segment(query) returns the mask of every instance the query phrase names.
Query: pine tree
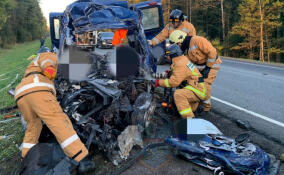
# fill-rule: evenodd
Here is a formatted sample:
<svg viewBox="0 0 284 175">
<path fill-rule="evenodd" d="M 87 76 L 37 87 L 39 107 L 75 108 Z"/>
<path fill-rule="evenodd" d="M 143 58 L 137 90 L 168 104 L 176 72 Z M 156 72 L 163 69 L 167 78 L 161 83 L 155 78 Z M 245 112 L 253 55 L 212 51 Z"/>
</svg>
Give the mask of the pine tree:
<svg viewBox="0 0 284 175">
<path fill-rule="evenodd" d="M 250 60 L 258 55 L 259 60 L 264 61 L 264 47 L 269 47 L 269 45 L 273 31 L 275 30 L 277 26 L 281 26 L 280 18 L 280 14 L 278 8 L 282 9 L 284 4 L 278 0 L 275 2 L 272 0 L 243 0 L 238 9 L 239 14 L 241 17 L 240 21 L 233 27 L 231 34 L 235 34 L 241 36 L 244 40 L 237 45 L 231 48 L 234 50 L 244 50 L 248 52 Z"/>
<path fill-rule="evenodd" d="M 24 42 L 33 40 L 38 39 L 44 35 L 45 35 L 47 31 L 46 22 L 41 11 L 38 0 L 0 0 L 0 47 L 8 47 L 18 42 Z M 2 14 L 1 8 L 6 1 L 10 2 L 8 4 L 6 3 L 4 8 L 6 11 L 5 18 L 2 18 L 1 15 Z"/>
</svg>

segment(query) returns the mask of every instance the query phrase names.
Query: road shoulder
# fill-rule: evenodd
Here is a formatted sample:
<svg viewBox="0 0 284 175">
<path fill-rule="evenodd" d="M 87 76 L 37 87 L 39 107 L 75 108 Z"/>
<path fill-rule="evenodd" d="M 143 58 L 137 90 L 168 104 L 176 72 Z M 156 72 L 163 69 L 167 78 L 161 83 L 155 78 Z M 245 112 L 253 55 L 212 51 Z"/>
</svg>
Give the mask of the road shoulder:
<svg viewBox="0 0 284 175">
<path fill-rule="evenodd" d="M 248 59 L 242 58 L 236 58 L 224 56 L 219 56 L 224 60 L 238 61 L 241 62 L 246 63 L 250 63 L 254 64 L 263 65 L 275 67 L 284 68 L 284 63 L 267 62 L 263 62 L 255 60 Z"/>
</svg>

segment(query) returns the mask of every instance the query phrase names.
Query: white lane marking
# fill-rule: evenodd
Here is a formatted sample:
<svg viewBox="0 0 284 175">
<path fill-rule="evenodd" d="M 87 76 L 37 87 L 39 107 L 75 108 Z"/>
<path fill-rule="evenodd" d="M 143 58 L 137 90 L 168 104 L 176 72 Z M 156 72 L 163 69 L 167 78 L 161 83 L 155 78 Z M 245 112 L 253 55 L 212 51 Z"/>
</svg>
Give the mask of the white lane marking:
<svg viewBox="0 0 284 175">
<path fill-rule="evenodd" d="M 226 101 L 219 99 L 215 97 L 211 96 L 211 100 L 212 99 L 216 101 L 220 102 L 224 104 L 232 107 L 245 112 L 258 118 L 260 118 L 264 120 L 279 126 L 284 128 L 284 123 L 277 121 L 262 115 L 254 112 L 235 105 Z"/>
<path fill-rule="evenodd" d="M 227 62 L 225 61 L 231 62 L 244 64 L 256 66 L 269 68 L 281 70 L 284 70 L 284 66 L 283 68 L 281 67 L 277 67 L 264 65 L 256 63 L 249 63 L 237 60 L 231 60 L 225 57 L 220 57 L 224 59 L 223 61 Z"/>
</svg>

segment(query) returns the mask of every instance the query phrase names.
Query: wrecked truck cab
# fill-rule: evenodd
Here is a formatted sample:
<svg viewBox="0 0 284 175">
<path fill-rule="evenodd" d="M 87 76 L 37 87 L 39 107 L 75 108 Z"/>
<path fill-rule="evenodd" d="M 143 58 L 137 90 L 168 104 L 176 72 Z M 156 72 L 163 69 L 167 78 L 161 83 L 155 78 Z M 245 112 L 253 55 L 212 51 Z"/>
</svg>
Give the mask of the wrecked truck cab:
<svg viewBox="0 0 284 175">
<path fill-rule="evenodd" d="M 143 14 L 140 10 L 134 7 L 129 7 L 127 1 L 112 1 L 87 0 L 83 1 L 77 1 L 68 6 L 64 13 L 60 18 L 60 31 L 61 31 L 58 50 L 59 54 L 58 76 L 55 81 L 55 85 L 57 90 L 57 97 L 64 112 L 68 115 L 72 122 L 75 130 L 90 152 L 95 148 L 99 150 L 115 165 L 117 165 L 128 157 L 129 153 L 134 145 L 143 146 L 142 135 L 143 130 L 148 126 L 155 109 L 155 104 L 154 99 L 150 91 L 149 83 L 144 77 L 145 72 L 155 71 L 155 59 L 152 55 L 146 40 L 142 23 Z M 113 30 L 119 30 L 121 29 L 128 30 L 127 37 L 128 45 L 123 44 L 111 49 L 101 49 L 97 48 L 93 51 L 87 51 L 77 46 L 76 36 L 86 33 Z M 117 71 L 115 75 L 111 72 L 111 64 L 116 64 L 116 69 L 120 69 L 117 63 L 120 61 L 125 62 L 129 65 L 131 61 L 133 66 L 125 68 L 129 71 L 134 65 L 138 65 L 139 72 L 133 71 L 132 76 L 123 76 L 123 78 L 119 78 Z"/>
<path fill-rule="evenodd" d="M 163 8 L 160 0 L 153 0 L 140 3 L 133 5 L 129 5 L 127 1 L 114 1 L 110 0 L 106 1 L 98 0 L 86 0 L 84 1 L 77 1 L 69 5 L 64 13 L 50 13 L 50 27 L 52 46 L 55 51 L 59 49 L 61 54 L 65 45 L 81 47 L 87 46 L 93 48 L 98 45 L 97 37 L 97 33 L 92 35 L 92 39 L 86 38 L 86 39 L 91 41 L 83 44 L 83 45 L 79 42 L 76 36 L 86 33 L 94 32 L 103 29 L 128 29 L 128 39 L 131 43 L 131 47 L 136 49 L 136 50 L 141 56 L 141 65 L 152 72 L 156 72 L 156 64 L 157 60 L 153 55 L 146 41 L 147 39 L 151 39 L 164 28 L 163 17 Z M 59 32 L 61 35 L 60 39 L 57 37 Z M 153 15 L 153 19 L 149 17 Z M 58 28 L 58 23 L 60 24 Z"/>
</svg>

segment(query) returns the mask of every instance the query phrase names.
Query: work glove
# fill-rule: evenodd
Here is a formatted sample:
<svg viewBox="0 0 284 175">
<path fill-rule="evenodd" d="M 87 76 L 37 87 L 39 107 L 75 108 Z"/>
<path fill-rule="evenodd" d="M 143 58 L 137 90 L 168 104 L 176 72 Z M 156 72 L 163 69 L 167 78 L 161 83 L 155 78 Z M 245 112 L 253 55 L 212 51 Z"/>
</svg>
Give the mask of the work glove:
<svg viewBox="0 0 284 175">
<path fill-rule="evenodd" d="M 163 74 L 162 78 L 163 76 L 163 79 L 168 78 L 170 77 L 171 71 L 169 70 L 167 70 L 163 72 L 162 76 Z"/>
<path fill-rule="evenodd" d="M 147 40 L 148 45 L 152 46 L 152 41 L 151 40 Z"/>
<path fill-rule="evenodd" d="M 159 87 L 159 80 L 152 80 L 151 82 L 153 87 L 156 87 L 154 88 Z"/>
<path fill-rule="evenodd" d="M 153 73 L 152 76 L 153 78 L 158 79 L 164 79 L 169 78 L 170 72 L 170 70 L 167 70 L 162 73 Z"/>
</svg>

